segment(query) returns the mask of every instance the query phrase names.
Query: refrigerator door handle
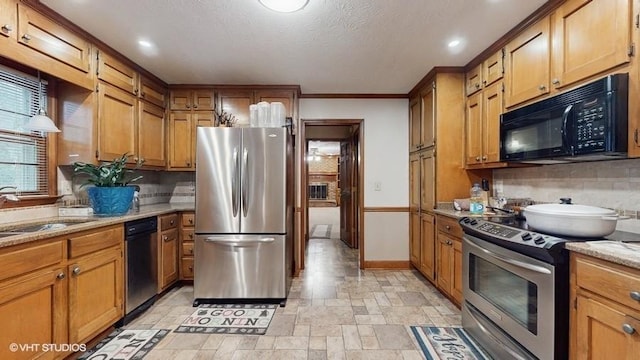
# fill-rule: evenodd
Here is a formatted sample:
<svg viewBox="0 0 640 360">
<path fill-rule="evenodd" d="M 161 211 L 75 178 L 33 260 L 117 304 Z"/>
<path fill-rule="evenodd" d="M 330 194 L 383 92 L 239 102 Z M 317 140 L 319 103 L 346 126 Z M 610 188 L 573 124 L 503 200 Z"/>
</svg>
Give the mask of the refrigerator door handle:
<svg viewBox="0 0 640 360">
<path fill-rule="evenodd" d="M 248 193 L 247 189 L 248 185 L 248 161 L 249 161 L 247 148 L 244 148 L 243 155 L 242 183 L 242 209 L 244 217 L 246 217 L 248 212 Z"/>
<path fill-rule="evenodd" d="M 232 186 L 232 205 L 233 217 L 237 217 L 239 209 L 238 208 L 238 196 L 237 192 L 239 171 L 238 162 L 238 149 L 234 147 L 233 156 L 233 161 L 234 167 L 231 178 Z"/>
<path fill-rule="evenodd" d="M 228 239 L 216 238 L 212 237 L 208 237 L 204 240 L 207 242 L 210 242 L 233 246 L 259 245 L 260 244 L 271 243 L 275 241 L 275 238 L 271 237 L 259 238 L 261 239 L 248 240 Z"/>
</svg>

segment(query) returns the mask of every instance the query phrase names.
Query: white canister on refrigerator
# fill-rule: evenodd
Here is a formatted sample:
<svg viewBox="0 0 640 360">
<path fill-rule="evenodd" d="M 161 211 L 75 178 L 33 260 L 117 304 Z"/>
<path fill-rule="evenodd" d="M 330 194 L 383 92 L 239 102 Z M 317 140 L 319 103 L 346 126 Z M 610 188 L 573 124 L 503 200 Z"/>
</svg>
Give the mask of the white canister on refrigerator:
<svg viewBox="0 0 640 360">
<path fill-rule="evenodd" d="M 266 102 L 260 102 L 257 104 L 258 112 L 258 121 L 259 127 L 271 127 L 270 103 Z"/>
<path fill-rule="evenodd" d="M 251 104 L 249 107 L 250 114 L 249 118 L 249 122 L 251 127 L 258 127 L 260 126 L 258 116 L 258 106 L 255 104 Z"/>
<path fill-rule="evenodd" d="M 286 110 L 284 104 L 280 102 L 272 102 L 271 105 L 271 126 L 276 127 L 281 127 L 285 125 L 285 116 L 286 116 L 285 112 Z"/>
</svg>

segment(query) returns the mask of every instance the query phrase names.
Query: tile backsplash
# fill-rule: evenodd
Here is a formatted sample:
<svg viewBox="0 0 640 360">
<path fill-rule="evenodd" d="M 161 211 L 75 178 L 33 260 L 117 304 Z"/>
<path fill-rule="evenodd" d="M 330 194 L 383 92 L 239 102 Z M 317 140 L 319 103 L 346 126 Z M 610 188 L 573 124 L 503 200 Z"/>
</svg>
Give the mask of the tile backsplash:
<svg viewBox="0 0 640 360">
<path fill-rule="evenodd" d="M 502 187 L 504 196 L 508 198 L 531 198 L 536 201 L 543 202 L 559 202 L 559 198 L 571 198 L 573 203 L 614 209 L 620 213 L 631 216 L 633 220 L 618 221 L 619 230 L 632 231 L 631 228 L 640 230 L 640 220 L 637 220 L 640 209 L 640 159 L 621 160 L 562 164 L 522 168 L 497 169 L 493 173 L 493 181 L 494 189 Z"/>
</svg>

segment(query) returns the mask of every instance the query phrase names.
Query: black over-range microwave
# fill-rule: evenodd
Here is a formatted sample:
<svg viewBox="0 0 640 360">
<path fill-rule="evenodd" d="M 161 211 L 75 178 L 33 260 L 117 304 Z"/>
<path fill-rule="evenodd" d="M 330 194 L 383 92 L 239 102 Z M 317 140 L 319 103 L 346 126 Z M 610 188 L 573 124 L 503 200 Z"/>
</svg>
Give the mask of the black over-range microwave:
<svg viewBox="0 0 640 360">
<path fill-rule="evenodd" d="M 628 116 L 628 73 L 621 73 L 608 76 L 588 84 L 526 106 L 502 114 L 500 128 L 500 161 L 546 164 L 626 158 L 627 154 Z"/>
</svg>

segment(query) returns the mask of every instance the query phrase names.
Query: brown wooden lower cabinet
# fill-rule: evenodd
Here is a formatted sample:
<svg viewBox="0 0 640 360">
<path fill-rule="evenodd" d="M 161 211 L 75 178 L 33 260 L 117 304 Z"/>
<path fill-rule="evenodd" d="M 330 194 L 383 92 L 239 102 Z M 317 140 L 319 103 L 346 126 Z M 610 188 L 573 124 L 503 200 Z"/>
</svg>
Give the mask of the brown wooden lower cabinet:
<svg viewBox="0 0 640 360">
<path fill-rule="evenodd" d="M 194 232 L 195 216 L 194 212 L 184 212 L 181 214 L 180 229 L 180 256 L 181 260 L 180 269 L 180 280 L 193 280 L 194 272 Z"/>
<path fill-rule="evenodd" d="M 164 215 L 159 217 L 159 222 L 160 230 L 158 238 L 158 292 L 165 290 L 179 279 L 179 235 L 178 226 L 179 224 L 178 213 Z"/>
<path fill-rule="evenodd" d="M 580 254 L 571 253 L 571 332 L 570 359 L 639 359 L 640 353 L 640 270 L 612 263 Z"/>
<path fill-rule="evenodd" d="M 462 291 L 462 229 L 456 219 L 440 215 L 436 218 L 437 233 L 436 238 L 436 270 L 437 286 L 441 291 L 455 302 L 459 307 L 462 303 L 463 298 Z"/>
</svg>

